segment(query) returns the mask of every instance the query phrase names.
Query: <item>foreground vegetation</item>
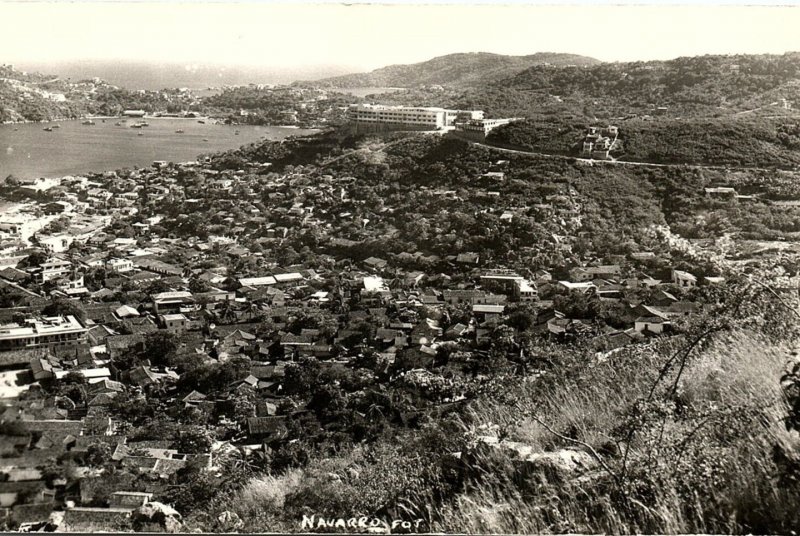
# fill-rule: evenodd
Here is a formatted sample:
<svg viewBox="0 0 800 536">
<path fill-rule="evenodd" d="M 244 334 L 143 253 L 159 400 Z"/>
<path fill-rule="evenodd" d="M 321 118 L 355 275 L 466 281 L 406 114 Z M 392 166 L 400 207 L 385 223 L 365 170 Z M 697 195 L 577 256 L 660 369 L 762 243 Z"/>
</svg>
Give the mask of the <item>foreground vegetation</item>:
<svg viewBox="0 0 800 536">
<path fill-rule="evenodd" d="M 551 354 L 552 366 L 538 379 L 497 375 L 485 392 L 459 410 L 423 420 L 403 432 L 389 427 L 372 441 L 313 454 L 282 471 L 254 475 L 228 495 L 216 498 L 188 521 L 188 526 L 211 530 L 298 530 L 302 514 L 332 517 L 369 516 L 424 520 L 424 528 L 435 532 L 520 533 L 608 532 L 613 533 L 787 533 L 800 522 L 795 505 L 800 437 L 786 423 L 788 412 L 779 381 L 789 353 L 785 341 L 797 333 L 796 317 L 761 286 L 747 287 L 716 297 L 722 305 L 679 338 L 659 340 L 644 348 L 627 349 L 598 360 L 578 345 Z"/>
</svg>

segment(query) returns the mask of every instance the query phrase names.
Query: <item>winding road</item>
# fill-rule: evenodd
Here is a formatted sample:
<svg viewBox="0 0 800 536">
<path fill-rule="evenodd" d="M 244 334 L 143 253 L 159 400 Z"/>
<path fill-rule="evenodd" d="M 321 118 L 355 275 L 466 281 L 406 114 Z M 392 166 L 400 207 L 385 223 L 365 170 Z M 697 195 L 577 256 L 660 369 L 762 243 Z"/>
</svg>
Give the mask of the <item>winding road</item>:
<svg viewBox="0 0 800 536">
<path fill-rule="evenodd" d="M 481 147 L 506 153 L 533 156 L 561 160 L 566 160 L 580 162 L 592 165 L 616 165 L 646 167 L 666 168 L 677 167 L 687 169 L 708 169 L 728 171 L 774 171 L 778 170 L 785 171 L 800 171 L 800 167 L 790 168 L 768 168 L 752 166 L 715 165 L 693 164 L 670 164 L 645 162 L 614 160 L 598 160 L 536 152 L 505 148 L 492 145 L 459 138 Z"/>
<path fill-rule="evenodd" d="M 660 168 L 703 169 L 725 171 L 800 171 L 800 165 L 793 168 L 784 168 L 774 167 L 770 168 L 750 166 L 716 165 L 706 164 L 660 163 L 617 160 L 598 160 L 517 149 L 510 149 L 476 141 L 456 135 L 451 132 L 437 131 L 424 131 L 420 134 L 431 135 L 445 135 L 450 134 L 457 139 L 468 142 L 476 146 L 509 154 L 514 154 L 559 160 L 584 163 L 588 165 L 613 165 Z M 355 149 L 321 163 L 320 168 L 325 167 L 355 153 L 367 153 L 372 151 L 369 147 Z M 402 142 L 404 137 L 382 146 L 378 151 L 382 151 L 387 148 Z"/>
</svg>

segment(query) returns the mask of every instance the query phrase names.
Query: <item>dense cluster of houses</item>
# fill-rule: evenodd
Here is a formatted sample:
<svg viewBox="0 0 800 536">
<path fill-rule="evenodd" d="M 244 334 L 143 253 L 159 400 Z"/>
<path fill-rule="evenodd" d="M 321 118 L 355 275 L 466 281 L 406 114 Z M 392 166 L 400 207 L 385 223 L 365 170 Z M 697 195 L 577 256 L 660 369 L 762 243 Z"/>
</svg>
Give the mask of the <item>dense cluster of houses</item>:
<svg viewBox="0 0 800 536">
<path fill-rule="evenodd" d="M 497 329 L 514 310 L 531 314 L 531 332 L 556 341 L 590 332 L 603 352 L 668 332 L 674 319 L 695 312 L 690 289 L 700 284 L 723 284 L 722 278 L 699 278 L 678 268 L 650 276 L 642 269 L 656 254 L 644 252 L 614 259 L 615 263 L 526 272 L 487 265 L 480 253 L 467 251 L 444 258 L 416 252 L 349 259 L 347 253 L 360 245 L 353 238 L 375 224 L 356 206 L 348 204 L 356 179 L 326 175 L 311 180 L 300 172 L 273 173 L 268 163 L 243 162 L 241 170 L 217 171 L 210 162 L 155 163 L 151 168 L 67 178 L 48 188 L 48 204 L 57 217 L 36 234 L 24 238 L 15 227 L 5 229 L 0 286 L 8 294 L 0 312 L 0 395 L 4 400 L 2 421 L 14 429 L 0 438 L 0 513 L 16 523 L 46 522 L 53 510 L 64 510 L 67 527 L 76 528 L 127 520 L 132 512 L 163 492 L 183 466 L 197 460 L 213 472 L 219 441 L 205 452 L 182 453 L 167 441 L 132 440 L 123 419 L 114 413 L 115 399 L 156 397 L 174 407 L 187 408 L 241 427 L 238 443 L 252 449 L 285 436 L 285 414 L 280 413 L 287 365 L 310 356 L 325 368 L 348 368 L 357 356 L 373 351 L 387 370 L 398 363 L 410 371 L 426 369 L 449 347 L 484 356 Z M 249 374 L 215 390 L 182 390 L 180 369 L 163 363 L 128 360 L 129 355 L 146 351 L 155 334 L 175 334 L 176 353 L 199 362 L 222 363 L 246 358 Z M 110 462 L 123 469 L 111 475 L 91 466 L 77 466 L 68 479 L 47 473 L 48 460 L 87 453 L 100 443 L 110 446 Z M 562 312 L 556 304 L 573 296 L 621 306 L 620 326 L 598 328 L 595 321 Z M 539 209 L 560 220 L 566 229 L 580 224 L 580 206 L 574 190 L 550 196 Z M 244 421 L 236 423 L 229 407 L 244 392 L 256 392 L 259 402 Z M 480 178 L 500 197 L 504 161 L 492 163 Z M 452 273 L 405 268 L 420 259 L 435 267 L 450 266 Z M 80 385 L 82 396 L 70 396 L 68 388 L 54 392 L 53 385 Z M 518 212 L 511 206 L 498 211 L 500 221 L 511 221 Z M 64 247 L 45 247 L 51 232 L 68 242 Z M 455 192 L 429 190 L 430 195 L 455 197 Z M 632 298 L 649 289 L 648 301 Z M 313 250 L 305 240 L 311 234 L 317 242 Z"/>
</svg>

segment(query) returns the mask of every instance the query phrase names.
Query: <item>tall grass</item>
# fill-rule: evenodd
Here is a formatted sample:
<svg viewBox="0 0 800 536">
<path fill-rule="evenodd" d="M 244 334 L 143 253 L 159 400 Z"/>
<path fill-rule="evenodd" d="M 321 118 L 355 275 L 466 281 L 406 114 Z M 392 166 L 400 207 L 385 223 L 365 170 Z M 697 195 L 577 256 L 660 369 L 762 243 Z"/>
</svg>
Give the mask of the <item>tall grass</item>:
<svg viewBox="0 0 800 536">
<path fill-rule="evenodd" d="M 491 533 L 504 532 L 717 533 L 784 532 L 800 526 L 800 515 L 795 505 L 800 487 L 777 485 L 782 470 L 772 456 L 777 445 L 789 452 L 800 452 L 797 434 L 787 433 L 782 420 L 785 414 L 778 381 L 785 362 L 788 347 L 747 331 L 718 334 L 692 356 L 678 378 L 676 370 L 664 378 L 651 406 L 636 405 L 651 391 L 656 374 L 672 347 L 649 353 L 623 352 L 610 361 L 584 369 L 582 377 L 557 381 L 538 391 L 536 384 L 520 388 L 518 396 L 529 404 L 505 405 L 490 401 L 474 407 L 469 418 L 474 429 L 487 430 L 491 422 L 506 428 L 508 438 L 527 443 L 536 451 L 591 447 L 602 453 L 605 462 L 622 479 L 622 484 L 600 471 L 568 482 L 538 479 L 534 484 L 535 494 L 508 475 L 516 462 L 510 458 L 505 464 L 478 456 L 477 464 L 485 469 L 463 493 L 441 507 L 431 528 L 436 531 Z M 558 438 L 530 416 L 535 414 L 553 430 L 569 439 Z M 617 442 L 619 451 L 602 450 L 611 442 Z M 628 435 L 624 432 L 633 426 L 635 433 Z"/>
<path fill-rule="evenodd" d="M 206 531 L 223 532 L 234 530 L 249 532 L 269 531 L 274 532 L 293 532 L 297 525 L 293 520 L 285 519 L 284 512 L 286 497 L 298 489 L 304 479 L 304 471 L 297 469 L 292 469 L 279 476 L 263 475 L 251 478 L 245 485 L 230 496 L 218 498 L 203 512 L 197 514 L 185 522 L 189 530 L 196 528 Z M 241 524 L 233 525 L 219 516 L 224 512 L 230 512 L 241 520 Z"/>
<path fill-rule="evenodd" d="M 800 439 L 784 427 L 785 409 L 778 383 L 788 350 L 784 344 L 744 330 L 718 333 L 693 349 L 682 368 L 679 361 L 656 383 L 664 364 L 687 343 L 679 337 L 621 351 L 602 363 L 590 358 L 541 381 L 509 383 L 501 396 L 489 396 L 474 402 L 457 422 L 434 420 L 425 428 L 385 438 L 373 445 L 359 445 L 330 457 L 314 457 L 306 467 L 277 476 L 257 476 L 235 494 L 214 503 L 205 517 L 188 526 L 214 530 L 226 528 L 214 520 L 226 509 L 241 518 L 240 531 L 299 531 L 302 514 L 342 517 L 357 515 L 424 518 L 429 531 L 453 533 L 786 533 L 800 526 L 800 511 L 795 507 L 800 487 L 774 453 L 800 453 Z M 505 450 L 473 445 L 476 436 L 496 433 L 502 441 L 517 441 L 534 453 L 578 448 L 601 460 L 597 468 L 575 473 L 541 471 Z M 449 454 L 460 450 L 460 461 Z M 800 462 L 793 470 L 800 475 Z"/>
</svg>

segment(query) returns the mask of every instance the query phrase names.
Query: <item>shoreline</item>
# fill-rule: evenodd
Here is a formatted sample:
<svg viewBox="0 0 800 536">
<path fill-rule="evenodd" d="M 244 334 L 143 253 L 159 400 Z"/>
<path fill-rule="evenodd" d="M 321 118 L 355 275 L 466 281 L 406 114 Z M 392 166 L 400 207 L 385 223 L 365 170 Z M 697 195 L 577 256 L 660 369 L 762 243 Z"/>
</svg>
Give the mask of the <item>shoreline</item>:
<svg viewBox="0 0 800 536">
<path fill-rule="evenodd" d="M 0 122 L 0 125 L 8 125 L 31 124 L 41 124 L 54 123 L 68 121 L 74 121 L 92 119 L 114 119 L 120 116 L 96 116 L 88 115 L 73 118 L 69 118 L 53 119 L 37 121 L 30 120 L 14 121 L 6 121 Z"/>
<path fill-rule="evenodd" d="M 223 130 L 245 129 L 252 130 L 252 134 L 245 134 L 242 138 L 230 136 L 230 146 L 226 145 L 220 148 L 195 146 L 190 156 L 183 157 L 179 154 L 161 158 L 145 159 L 138 163 L 126 164 L 118 160 L 106 162 L 107 166 L 92 166 L 83 161 L 81 166 L 67 167 L 59 166 L 51 172 L 46 169 L 55 167 L 44 162 L 40 165 L 35 166 L 35 171 L 22 167 L 18 170 L 12 169 L 11 164 L 0 177 L 0 181 L 4 180 L 6 175 L 13 175 L 18 178 L 29 179 L 37 178 L 60 179 L 71 176 L 89 176 L 112 172 L 117 172 L 128 167 L 148 167 L 156 160 L 164 160 L 177 162 L 196 160 L 199 156 L 238 149 L 243 146 L 255 143 L 273 141 L 290 137 L 316 135 L 324 130 L 319 128 L 307 128 L 296 125 L 230 125 L 205 117 L 192 118 L 188 117 L 169 117 L 145 116 L 145 118 L 129 118 L 128 124 L 145 119 L 151 120 L 155 123 L 162 119 L 168 124 L 170 120 L 175 120 L 173 129 L 181 125 L 191 123 L 198 120 L 206 120 L 206 126 L 197 125 L 201 130 L 196 133 L 208 132 L 207 136 L 219 139 L 229 137 L 224 133 L 212 136 L 212 131 Z M 13 145 L 14 136 L 19 134 L 8 127 L 2 130 Z M 64 125 L 70 133 L 84 127 L 75 126 L 75 122 L 80 120 L 69 120 L 73 125 Z M 32 124 L 51 123 L 51 122 L 27 121 Z M 92 128 L 108 128 L 107 123 L 101 126 Z M 252 142 L 246 142 L 247 136 L 252 137 Z M 1 201 L 10 201 L 0 198 Z M 0 214 L 8 212 L 4 210 Z"/>
<path fill-rule="evenodd" d="M 209 116 L 189 117 L 160 116 L 154 115 L 146 115 L 139 117 L 119 115 L 115 116 L 99 115 L 86 115 L 78 117 L 54 119 L 35 121 L 31 120 L 13 121 L 6 121 L 0 122 L 0 125 L 40 124 L 55 123 L 71 121 L 75 121 L 101 119 L 111 120 L 130 119 L 134 120 L 139 119 L 203 119 L 207 120 L 213 118 Z"/>
</svg>

